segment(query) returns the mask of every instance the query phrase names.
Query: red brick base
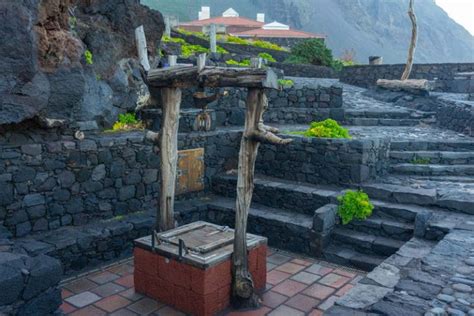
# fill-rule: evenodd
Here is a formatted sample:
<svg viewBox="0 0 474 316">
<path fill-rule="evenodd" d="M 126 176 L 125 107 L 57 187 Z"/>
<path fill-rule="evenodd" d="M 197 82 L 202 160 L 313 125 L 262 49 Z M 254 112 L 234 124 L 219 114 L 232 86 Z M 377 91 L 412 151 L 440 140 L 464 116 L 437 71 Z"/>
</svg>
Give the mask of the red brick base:
<svg viewBox="0 0 474 316">
<path fill-rule="evenodd" d="M 135 268 L 134 277 L 135 291 L 172 306 L 184 312 L 199 316 L 213 315 L 223 310 L 229 306 L 231 294 L 231 259 L 204 270 L 162 256 L 141 248 L 134 248 L 134 260 Z M 252 275 L 256 291 L 263 291 L 266 285 L 266 261 L 267 245 L 261 245 L 249 251 L 249 269 Z"/>
</svg>

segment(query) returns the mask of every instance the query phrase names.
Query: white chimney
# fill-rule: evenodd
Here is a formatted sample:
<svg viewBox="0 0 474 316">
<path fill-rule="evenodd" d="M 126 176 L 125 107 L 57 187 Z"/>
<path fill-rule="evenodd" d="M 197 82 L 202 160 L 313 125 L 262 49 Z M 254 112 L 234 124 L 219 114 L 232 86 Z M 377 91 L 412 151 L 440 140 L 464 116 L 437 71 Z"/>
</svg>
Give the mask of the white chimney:
<svg viewBox="0 0 474 316">
<path fill-rule="evenodd" d="M 210 18 L 210 7 L 203 7 L 205 6 L 201 7 L 201 12 L 200 10 L 198 14 L 199 18 L 197 19 L 201 20 L 208 19 Z"/>
<path fill-rule="evenodd" d="M 260 22 L 265 23 L 265 14 L 263 13 L 258 13 L 257 16 L 257 21 Z"/>
</svg>

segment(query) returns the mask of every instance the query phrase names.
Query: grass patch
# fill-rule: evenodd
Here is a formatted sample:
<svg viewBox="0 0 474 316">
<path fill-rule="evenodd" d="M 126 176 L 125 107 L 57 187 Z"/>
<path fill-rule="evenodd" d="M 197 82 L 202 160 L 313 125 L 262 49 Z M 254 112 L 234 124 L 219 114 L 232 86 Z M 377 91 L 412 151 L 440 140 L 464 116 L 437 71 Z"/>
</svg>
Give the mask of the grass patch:
<svg viewBox="0 0 474 316">
<path fill-rule="evenodd" d="M 123 114 L 119 114 L 119 118 L 118 119 L 113 125 L 112 129 L 104 131 L 107 132 L 119 132 L 124 131 L 139 130 L 143 130 L 145 127 L 144 123 L 136 118 L 136 114 L 134 113 L 127 113 Z"/>
<path fill-rule="evenodd" d="M 245 59 L 240 62 L 236 61 L 232 59 L 227 61 L 226 60 L 226 64 L 232 66 L 244 67 L 248 67 L 252 64 L 251 63 L 250 59 Z"/>
</svg>

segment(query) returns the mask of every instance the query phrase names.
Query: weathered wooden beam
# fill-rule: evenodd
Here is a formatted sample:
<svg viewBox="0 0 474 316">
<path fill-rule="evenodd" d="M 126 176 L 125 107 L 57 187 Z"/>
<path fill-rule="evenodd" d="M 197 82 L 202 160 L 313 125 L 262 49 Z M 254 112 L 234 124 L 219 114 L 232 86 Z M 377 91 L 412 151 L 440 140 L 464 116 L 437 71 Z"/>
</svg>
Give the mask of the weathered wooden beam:
<svg viewBox="0 0 474 316">
<path fill-rule="evenodd" d="M 178 155 L 178 138 L 179 116 L 182 92 L 179 88 L 164 88 L 161 90 L 162 100 L 162 119 L 161 130 L 159 135 L 160 139 L 160 163 L 161 171 L 160 175 L 161 183 L 160 189 L 159 212 L 157 219 L 156 228 L 160 231 L 166 231 L 174 228 L 175 224 L 174 219 L 174 206 L 175 190 L 176 174 Z"/>
<path fill-rule="evenodd" d="M 404 91 L 412 93 L 421 93 L 425 94 L 432 90 L 433 86 L 431 82 L 427 80 L 423 79 L 394 80 L 380 79 L 375 83 L 378 87 L 393 91 Z"/>
<path fill-rule="evenodd" d="M 148 81 L 150 86 L 155 87 L 174 87 L 181 88 L 199 85 L 203 87 L 232 87 L 255 88 L 261 88 L 278 89 L 277 75 L 271 68 L 263 69 L 241 68 L 213 67 L 205 67 L 201 72 L 197 67 L 177 66 L 168 68 L 156 69 L 151 70 L 148 75 Z"/>
</svg>

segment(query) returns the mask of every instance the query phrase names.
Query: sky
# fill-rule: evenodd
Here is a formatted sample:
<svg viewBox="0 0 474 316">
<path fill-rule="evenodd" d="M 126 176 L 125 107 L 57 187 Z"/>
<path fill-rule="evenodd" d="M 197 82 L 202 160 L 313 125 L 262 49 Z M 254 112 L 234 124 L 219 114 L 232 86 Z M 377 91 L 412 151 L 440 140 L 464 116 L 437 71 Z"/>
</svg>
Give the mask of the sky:
<svg viewBox="0 0 474 316">
<path fill-rule="evenodd" d="M 436 0 L 436 3 L 446 11 L 450 17 L 463 26 L 474 36 L 474 0 Z"/>
</svg>

